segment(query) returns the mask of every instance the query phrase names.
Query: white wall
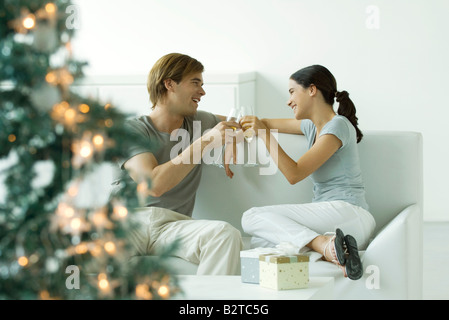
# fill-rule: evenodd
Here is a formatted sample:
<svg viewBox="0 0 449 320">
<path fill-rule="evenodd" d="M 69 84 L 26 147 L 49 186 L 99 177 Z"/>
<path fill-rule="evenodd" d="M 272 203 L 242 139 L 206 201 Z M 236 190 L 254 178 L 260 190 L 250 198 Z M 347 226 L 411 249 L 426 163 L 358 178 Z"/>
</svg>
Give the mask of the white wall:
<svg viewBox="0 0 449 320">
<path fill-rule="evenodd" d="M 449 107 L 445 95 L 449 65 L 449 44 L 447 40 L 449 1 L 441 0 L 230 0 L 223 1 L 213 0 L 77 0 L 80 25 L 73 47 L 76 56 L 88 60 L 91 66 L 86 71 L 91 75 L 146 74 L 157 59 L 168 52 L 180 52 L 188 54 L 203 62 L 208 72 L 236 71 L 240 72 L 257 71 L 256 97 L 258 114 L 262 117 L 291 117 L 291 110 L 286 107 L 288 78 L 294 71 L 311 64 L 322 64 L 329 68 L 337 78 L 339 90 L 348 90 L 357 107 L 361 130 L 405 130 L 422 132 L 424 139 L 424 216 L 426 220 L 449 220 L 449 204 L 446 197 L 449 168 L 445 163 L 449 155 L 449 132 L 444 130 L 449 114 Z"/>
</svg>

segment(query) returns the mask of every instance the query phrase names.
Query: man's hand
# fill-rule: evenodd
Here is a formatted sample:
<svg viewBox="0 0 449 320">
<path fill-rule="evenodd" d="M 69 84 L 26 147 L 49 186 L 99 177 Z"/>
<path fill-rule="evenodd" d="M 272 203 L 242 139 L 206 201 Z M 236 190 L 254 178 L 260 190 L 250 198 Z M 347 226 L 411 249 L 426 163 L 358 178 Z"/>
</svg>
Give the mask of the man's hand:
<svg viewBox="0 0 449 320">
<path fill-rule="evenodd" d="M 228 135 L 226 135 L 226 130 L 232 130 L 234 131 L 237 129 L 241 129 L 241 128 L 240 124 L 234 121 L 223 121 L 218 123 L 215 127 L 210 130 L 204 135 L 203 134 L 202 140 L 207 141 L 211 141 L 212 138 L 214 146 L 221 146 L 225 144 L 227 140 L 224 140 L 230 136 L 229 131 L 228 131 Z M 214 139 L 217 139 L 221 141 L 217 141 Z M 221 140 L 217 138 L 219 138 L 220 136 Z"/>
<path fill-rule="evenodd" d="M 224 163 L 225 171 L 227 176 L 232 179 L 232 178 L 234 174 L 232 170 L 230 169 L 231 159 L 233 164 L 237 164 L 237 143 L 239 143 L 243 141 L 243 130 L 235 130 L 232 136 L 228 136 L 229 141 L 226 141 L 224 155 Z"/>
</svg>

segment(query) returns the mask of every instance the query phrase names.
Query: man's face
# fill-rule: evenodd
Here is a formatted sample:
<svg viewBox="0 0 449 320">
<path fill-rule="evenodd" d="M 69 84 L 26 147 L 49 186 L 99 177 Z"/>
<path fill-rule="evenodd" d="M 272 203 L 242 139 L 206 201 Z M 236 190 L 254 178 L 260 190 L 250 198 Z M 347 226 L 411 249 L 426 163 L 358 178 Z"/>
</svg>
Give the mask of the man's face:
<svg viewBox="0 0 449 320">
<path fill-rule="evenodd" d="M 203 83 L 202 73 L 193 73 L 193 74 L 185 76 L 183 80 L 179 84 L 173 83 L 173 90 L 170 95 L 170 104 L 172 107 L 172 111 L 180 114 L 184 116 L 192 115 L 196 113 L 201 97 L 205 95 L 205 91 L 202 87 Z"/>
</svg>

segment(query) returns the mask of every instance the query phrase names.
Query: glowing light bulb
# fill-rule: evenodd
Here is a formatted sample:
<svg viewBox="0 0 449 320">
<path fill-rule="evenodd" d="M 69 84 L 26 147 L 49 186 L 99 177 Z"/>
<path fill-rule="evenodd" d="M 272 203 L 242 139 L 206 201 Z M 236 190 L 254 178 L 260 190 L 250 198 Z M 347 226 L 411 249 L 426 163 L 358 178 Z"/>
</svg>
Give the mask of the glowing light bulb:
<svg viewBox="0 0 449 320">
<path fill-rule="evenodd" d="M 102 135 L 98 134 L 94 136 L 92 140 L 93 142 L 96 147 L 100 147 L 103 146 L 104 142 L 104 139 Z"/>
<path fill-rule="evenodd" d="M 109 241 L 104 244 L 104 248 L 106 251 L 107 252 L 112 255 L 115 254 L 116 250 L 116 246 L 115 245 L 112 241 Z"/>
<path fill-rule="evenodd" d="M 107 275 L 104 273 L 100 273 L 98 276 L 98 280 L 100 280 L 107 279 Z"/>
<path fill-rule="evenodd" d="M 63 215 L 68 218 L 70 218 L 74 216 L 75 212 L 73 208 L 66 205 L 62 205 L 61 207 Z"/>
<path fill-rule="evenodd" d="M 68 206 L 63 209 L 64 210 L 63 213 L 65 217 L 70 218 L 74 216 L 75 212 L 73 208 Z"/>
<path fill-rule="evenodd" d="M 46 300 L 50 299 L 50 295 L 48 291 L 44 290 L 42 291 L 41 291 L 39 295 L 41 300 Z"/>
<path fill-rule="evenodd" d="M 78 244 L 75 248 L 75 252 L 78 254 L 85 254 L 88 250 L 88 248 L 86 244 L 85 243 L 82 243 Z"/>
<path fill-rule="evenodd" d="M 101 248 L 101 246 L 99 245 L 93 244 L 95 245 L 92 245 L 89 249 L 89 250 L 91 254 L 91 255 L 95 257 L 100 255 L 102 251 Z"/>
<path fill-rule="evenodd" d="M 27 265 L 28 263 L 28 258 L 24 256 L 22 256 L 18 258 L 18 261 L 19 265 L 23 267 Z"/>
<path fill-rule="evenodd" d="M 90 107 L 86 104 L 82 104 L 78 107 L 80 111 L 80 112 L 84 113 L 88 113 L 90 111 Z"/>
<path fill-rule="evenodd" d="M 105 291 L 109 290 L 109 281 L 107 279 L 107 275 L 104 273 L 100 273 L 98 276 L 98 286 L 101 290 Z"/>
<path fill-rule="evenodd" d="M 64 116 L 66 122 L 69 123 L 73 123 L 74 120 L 76 116 L 76 111 L 73 109 L 67 109 L 69 110 L 65 111 Z"/>
<path fill-rule="evenodd" d="M 47 3 L 45 6 L 45 11 L 50 14 L 54 14 L 56 11 L 56 5 L 52 3 Z"/>
<path fill-rule="evenodd" d="M 71 228 L 74 230 L 79 230 L 82 224 L 81 219 L 79 218 L 73 218 L 70 223 Z"/>
<path fill-rule="evenodd" d="M 23 19 L 22 23 L 23 25 L 26 29 L 30 29 L 34 28 L 35 24 L 35 19 L 34 15 L 31 14 L 29 15 Z"/>
<path fill-rule="evenodd" d="M 80 149 L 79 153 L 82 157 L 87 158 L 92 154 L 92 148 L 89 142 L 83 142 Z"/>
<path fill-rule="evenodd" d="M 68 196 L 75 197 L 78 193 L 78 189 L 77 185 L 73 185 L 69 187 L 67 193 L 70 195 Z"/>
<path fill-rule="evenodd" d="M 105 290 L 107 290 L 109 288 L 109 284 L 108 280 L 104 279 L 100 280 L 99 280 L 98 284 L 100 288 L 100 289 Z"/>
<path fill-rule="evenodd" d="M 48 83 L 52 84 L 56 84 L 57 78 L 55 73 L 54 72 L 51 72 L 47 73 L 47 74 L 45 78 Z"/>
<path fill-rule="evenodd" d="M 169 291 L 170 291 L 168 287 L 169 286 L 163 285 L 159 287 L 158 292 L 159 296 L 161 296 L 163 298 L 167 298 L 169 295 Z"/>
<path fill-rule="evenodd" d="M 127 216 L 128 212 L 127 208 L 123 206 L 117 206 L 114 208 L 114 212 L 119 218 L 123 218 Z"/>
<path fill-rule="evenodd" d="M 147 284 L 138 284 L 136 287 L 136 297 L 140 299 L 148 300 L 152 299 L 152 295 Z"/>
</svg>

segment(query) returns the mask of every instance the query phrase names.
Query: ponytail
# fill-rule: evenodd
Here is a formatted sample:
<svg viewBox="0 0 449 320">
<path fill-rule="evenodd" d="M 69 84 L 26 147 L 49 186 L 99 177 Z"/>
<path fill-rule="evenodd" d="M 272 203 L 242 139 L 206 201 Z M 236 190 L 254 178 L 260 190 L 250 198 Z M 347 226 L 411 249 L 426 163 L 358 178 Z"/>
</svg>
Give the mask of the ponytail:
<svg viewBox="0 0 449 320">
<path fill-rule="evenodd" d="M 349 97 L 349 93 L 346 91 L 337 92 L 335 94 L 336 100 L 339 104 L 338 111 L 336 112 L 340 115 L 344 116 L 351 122 L 354 127 L 356 131 L 357 139 L 357 143 L 359 143 L 362 139 L 363 135 L 359 128 L 358 127 L 358 119 L 356 115 L 356 109 L 354 104 L 350 98 Z"/>
</svg>

